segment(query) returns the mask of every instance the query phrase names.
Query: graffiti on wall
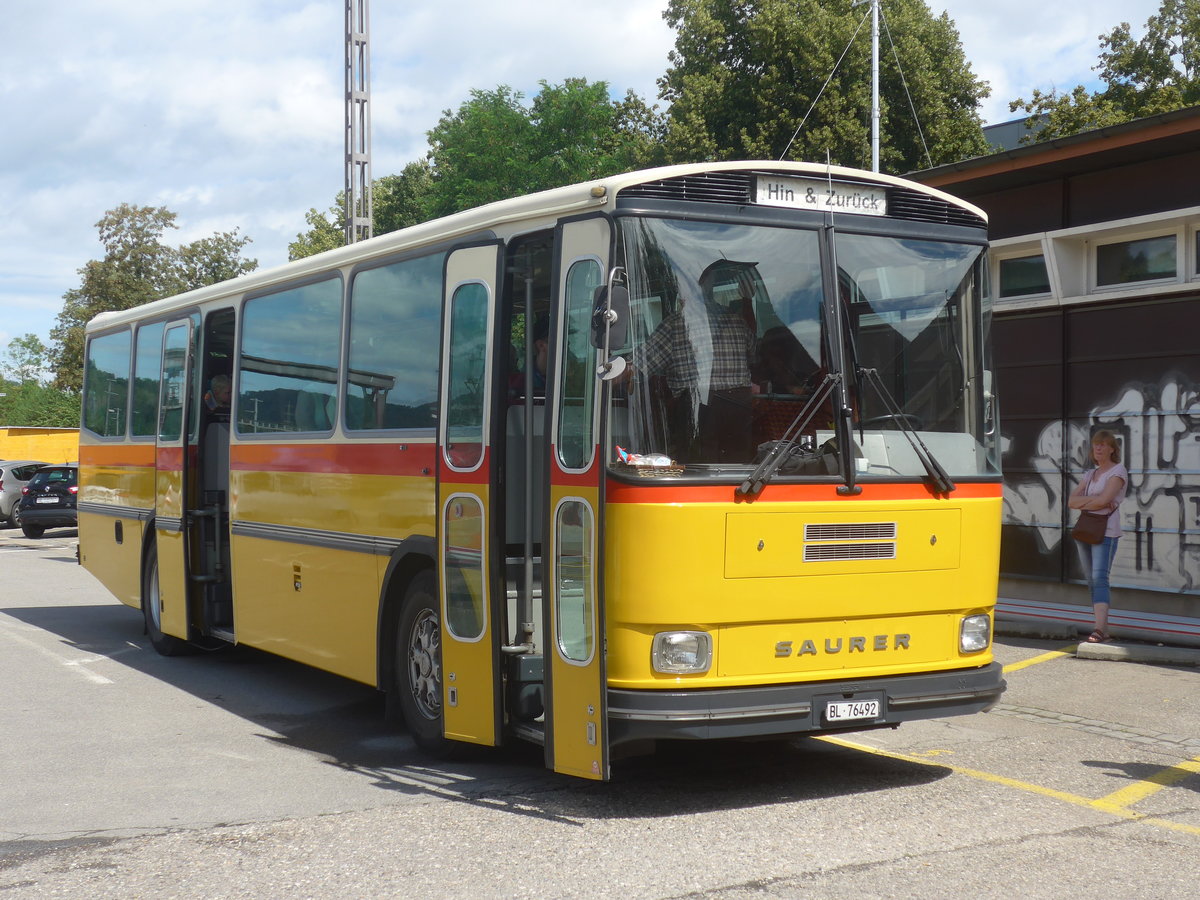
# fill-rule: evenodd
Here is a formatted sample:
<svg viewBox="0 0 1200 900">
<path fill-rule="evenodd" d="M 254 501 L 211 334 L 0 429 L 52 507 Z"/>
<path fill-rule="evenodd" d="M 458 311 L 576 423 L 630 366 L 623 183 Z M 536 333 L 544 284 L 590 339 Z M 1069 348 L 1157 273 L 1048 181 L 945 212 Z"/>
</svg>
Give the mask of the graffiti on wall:
<svg viewBox="0 0 1200 900">
<path fill-rule="evenodd" d="M 1048 557 L 1071 554 L 1065 561 L 1070 580 L 1082 579 L 1073 544 L 1064 527 L 1067 496 L 1090 467 L 1090 434 L 1103 427 L 1117 434 L 1131 479 L 1121 510 L 1123 535 L 1111 573 L 1114 585 L 1180 593 L 1200 593 L 1200 387 L 1174 374 L 1155 384 L 1126 384 L 1113 401 L 1091 409 L 1088 421 L 1051 422 L 1038 433 L 1033 459 L 1021 462 L 1036 472 L 1036 477 L 1005 481 L 1004 522 L 1033 534 L 1037 551 Z"/>
</svg>

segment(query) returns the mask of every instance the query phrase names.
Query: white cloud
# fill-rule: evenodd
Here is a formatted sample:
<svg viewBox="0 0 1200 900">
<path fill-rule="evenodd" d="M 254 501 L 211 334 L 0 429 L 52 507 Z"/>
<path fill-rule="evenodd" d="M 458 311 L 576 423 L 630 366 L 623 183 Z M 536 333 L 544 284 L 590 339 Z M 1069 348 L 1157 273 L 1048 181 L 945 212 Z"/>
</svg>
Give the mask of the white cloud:
<svg viewBox="0 0 1200 900">
<path fill-rule="evenodd" d="M 0 221 L 0 343 L 31 330 L 46 339 L 64 292 L 78 284 L 77 269 L 101 252 L 94 226 L 106 210 L 124 202 L 167 206 L 179 215 L 176 243 L 235 228 L 254 239 L 246 252 L 265 266 L 282 263 L 309 207 L 328 208 L 342 184 L 343 8 L 327 0 L 105 0 L 12 1 L 7 6 L 0 64 L 0 203 L 6 214 Z M 445 109 L 456 108 L 473 89 L 507 84 L 531 97 L 542 79 L 554 84 L 574 76 L 608 81 L 617 95 L 630 88 L 653 103 L 674 37 L 661 17 L 666 0 L 577 0 L 562 4 L 516 0 L 501 5 L 473 0 L 397 3 L 375 1 L 371 8 L 374 175 L 393 173 L 426 152 L 426 134 Z M 985 5 L 974 0 L 930 0 L 935 13 L 945 8 L 957 23 L 974 70 L 994 88 L 983 115 L 990 122 L 1007 120 L 1007 101 L 1041 88 L 1066 90 L 1093 77 L 1100 33 L 1127 19 L 1137 28 L 1158 8 L 1158 0 L 1094 0 L 1085 5 L 1012 0 Z"/>
</svg>

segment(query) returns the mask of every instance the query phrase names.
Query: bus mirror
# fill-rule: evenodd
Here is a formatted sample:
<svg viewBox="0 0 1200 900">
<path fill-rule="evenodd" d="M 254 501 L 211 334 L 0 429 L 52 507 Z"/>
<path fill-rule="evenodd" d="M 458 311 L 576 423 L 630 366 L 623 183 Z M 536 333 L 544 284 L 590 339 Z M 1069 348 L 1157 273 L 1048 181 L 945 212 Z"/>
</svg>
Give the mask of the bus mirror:
<svg viewBox="0 0 1200 900">
<path fill-rule="evenodd" d="M 604 285 L 596 288 L 592 321 L 592 345 L 598 349 L 622 348 L 626 342 L 630 312 L 630 303 L 628 290 L 625 286 L 618 284 L 610 288 Z"/>
</svg>

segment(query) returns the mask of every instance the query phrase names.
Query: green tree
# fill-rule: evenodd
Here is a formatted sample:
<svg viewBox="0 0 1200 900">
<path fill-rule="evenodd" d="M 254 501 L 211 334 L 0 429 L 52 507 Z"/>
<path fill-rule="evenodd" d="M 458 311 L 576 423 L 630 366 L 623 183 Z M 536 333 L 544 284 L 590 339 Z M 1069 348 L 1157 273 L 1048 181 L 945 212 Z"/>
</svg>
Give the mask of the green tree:
<svg viewBox="0 0 1200 900">
<path fill-rule="evenodd" d="M 869 9 L 850 0 L 670 0 L 663 17 L 678 32 L 666 74 L 659 80 L 660 97 L 670 103 L 665 153 L 675 162 L 748 158 L 826 161 L 866 168 L 871 162 L 871 103 Z M 990 88 L 972 73 L 953 23 L 947 15 L 934 16 L 924 0 L 887 0 L 881 6 L 880 77 L 880 169 L 903 172 L 987 152 L 977 107 Z"/>
<path fill-rule="evenodd" d="M 0 364 L 0 369 L 5 376 L 18 384 L 33 383 L 41 383 L 48 364 L 49 350 L 36 334 L 28 333 L 20 337 L 14 338 L 9 342 L 6 354 L 6 360 Z"/>
<path fill-rule="evenodd" d="M 1200 103 L 1200 0 L 1163 0 L 1157 14 L 1148 18 L 1143 38 L 1134 41 L 1129 24 L 1124 22 L 1099 37 L 1101 49 L 1096 70 L 1104 87 L 1094 92 L 1079 84 L 1068 93 L 1034 91 L 1029 101 L 1022 98 L 1012 101 L 1009 109 L 1025 111 L 1030 134 L 1024 139 L 1026 143 L 1048 140 L 1151 116 Z"/>
<path fill-rule="evenodd" d="M 470 99 L 454 112 L 448 110 L 429 134 L 432 171 L 431 214 L 440 216 L 503 199 L 632 170 L 659 161 L 661 125 L 655 111 L 631 91 L 619 102 L 609 99 L 607 83 L 572 77 L 559 86 L 541 82 L 541 89 L 528 107 L 522 94 L 502 85 L 492 91 L 472 90 Z"/>
<path fill-rule="evenodd" d="M 380 235 L 428 220 L 432 175 L 429 164 L 422 160 L 408 163 L 400 174 L 386 176 L 372 181 L 373 234 Z M 325 214 L 312 207 L 305 216 L 309 231 L 298 234 L 295 241 L 289 243 L 289 259 L 296 260 L 345 245 L 345 191 L 338 193 L 335 204 Z"/>
<path fill-rule="evenodd" d="M 51 334 L 50 364 L 55 373 L 54 388 L 78 392 L 82 382 L 84 325 L 100 312 L 122 310 L 246 273 L 257 267 L 257 260 L 243 258 L 242 251 L 251 240 L 237 231 L 221 233 L 176 248 L 161 241 L 165 230 L 176 227 L 176 214 L 163 207 L 153 208 L 124 204 L 106 213 L 96 226 L 105 252 L 103 259 L 89 261 L 80 271 L 81 285 L 64 293 L 64 303 Z"/>
</svg>

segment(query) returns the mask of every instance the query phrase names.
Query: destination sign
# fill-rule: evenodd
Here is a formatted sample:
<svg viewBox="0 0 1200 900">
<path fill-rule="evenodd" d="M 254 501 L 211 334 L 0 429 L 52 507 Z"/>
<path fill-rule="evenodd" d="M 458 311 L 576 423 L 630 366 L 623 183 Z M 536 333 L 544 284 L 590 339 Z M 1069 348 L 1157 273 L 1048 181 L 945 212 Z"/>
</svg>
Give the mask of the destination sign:
<svg viewBox="0 0 1200 900">
<path fill-rule="evenodd" d="M 882 188 L 823 181 L 815 179 L 759 175 L 756 180 L 756 200 L 757 204 L 816 211 L 878 216 L 887 215 L 886 191 Z"/>
</svg>

